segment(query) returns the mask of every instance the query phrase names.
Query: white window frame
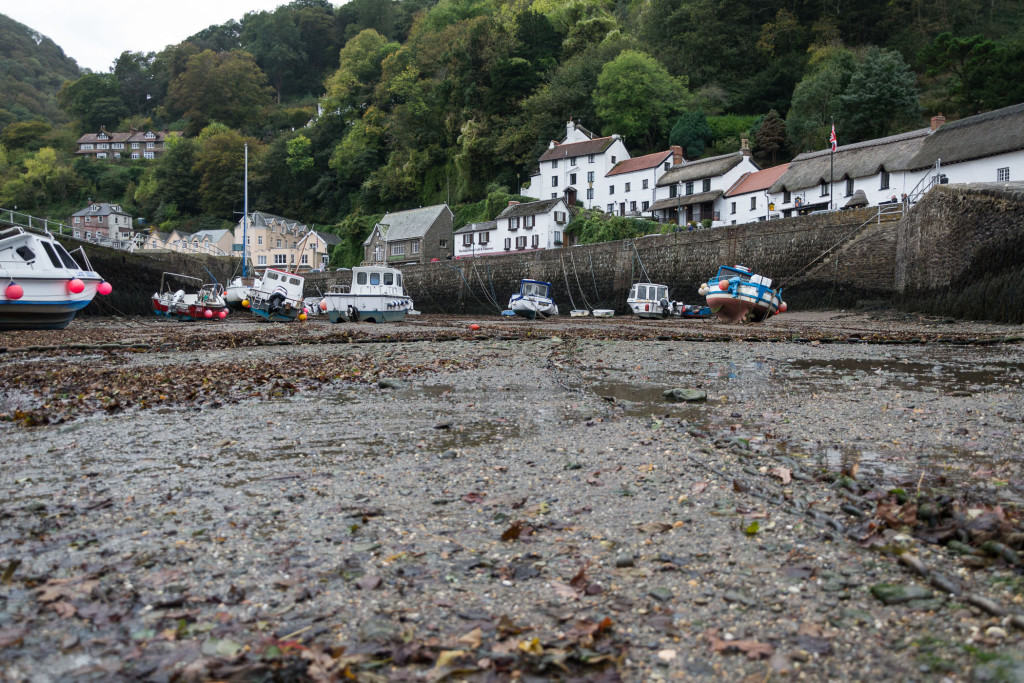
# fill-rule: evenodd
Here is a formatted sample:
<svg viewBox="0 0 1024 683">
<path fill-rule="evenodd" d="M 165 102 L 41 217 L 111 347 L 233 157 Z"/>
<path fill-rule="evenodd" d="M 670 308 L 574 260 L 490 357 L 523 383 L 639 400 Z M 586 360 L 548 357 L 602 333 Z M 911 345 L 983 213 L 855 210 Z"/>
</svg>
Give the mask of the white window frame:
<svg viewBox="0 0 1024 683">
<path fill-rule="evenodd" d="M 405 256 L 405 243 L 395 243 L 390 245 L 390 256 Z"/>
<path fill-rule="evenodd" d="M 517 250 L 526 248 L 526 235 L 516 236 L 516 248 Z"/>
<path fill-rule="evenodd" d="M 146 151 L 148 152 L 144 152 L 144 158 L 147 159 L 154 159 L 155 157 L 155 153 L 151 151 Z"/>
<path fill-rule="evenodd" d="M 485 245 L 489 244 L 489 239 L 490 233 L 487 231 L 481 231 L 478 235 L 478 240 L 477 240 L 480 245 Z"/>
<path fill-rule="evenodd" d="M 287 265 L 287 254 L 282 253 L 274 254 L 274 265 Z"/>
<path fill-rule="evenodd" d="M 262 266 L 266 266 L 267 264 L 267 256 L 265 255 L 258 255 L 257 258 L 257 265 Z"/>
<path fill-rule="evenodd" d="M 997 182 L 1010 182 L 1010 167 L 1003 167 L 1001 168 L 997 168 Z"/>
<path fill-rule="evenodd" d="M 473 244 L 473 233 L 466 233 L 463 237 L 463 247 L 471 247 Z"/>
</svg>

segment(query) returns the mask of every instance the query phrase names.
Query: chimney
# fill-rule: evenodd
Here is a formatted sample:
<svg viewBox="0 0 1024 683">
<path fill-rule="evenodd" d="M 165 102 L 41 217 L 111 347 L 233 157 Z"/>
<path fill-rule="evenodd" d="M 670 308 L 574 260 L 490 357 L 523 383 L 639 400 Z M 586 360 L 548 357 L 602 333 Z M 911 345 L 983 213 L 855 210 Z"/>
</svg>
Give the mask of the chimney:
<svg viewBox="0 0 1024 683">
<path fill-rule="evenodd" d="M 672 161 L 673 165 L 678 165 L 682 164 L 684 160 L 682 147 L 678 145 L 673 145 L 669 147 L 672 154 Z"/>
<path fill-rule="evenodd" d="M 931 130 L 934 131 L 938 128 L 945 123 L 945 118 L 940 111 L 936 116 L 931 117 Z"/>
<path fill-rule="evenodd" d="M 741 147 L 740 152 L 743 156 L 747 157 L 751 157 L 751 151 L 749 147 L 749 143 L 748 139 L 744 138 L 741 141 Z"/>
<path fill-rule="evenodd" d="M 556 141 L 552 140 L 549 143 L 549 149 L 554 149 L 557 144 Z"/>
<path fill-rule="evenodd" d="M 566 137 L 569 138 L 575 130 L 575 125 L 571 118 L 566 125 Z"/>
<path fill-rule="evenodd" d="M 509 207 L 514 206 L 520 204 L 520 202 L 515 200 L 510 200 L 509 199 L 508 204 Z"/>
</svg>

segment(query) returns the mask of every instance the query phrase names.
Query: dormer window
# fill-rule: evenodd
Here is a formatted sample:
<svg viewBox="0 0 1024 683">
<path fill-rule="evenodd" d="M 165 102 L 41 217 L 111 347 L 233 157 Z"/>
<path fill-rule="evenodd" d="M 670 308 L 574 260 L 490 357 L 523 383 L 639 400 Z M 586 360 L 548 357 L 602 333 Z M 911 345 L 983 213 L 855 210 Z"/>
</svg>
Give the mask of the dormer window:
<svg viewBox="0 0 1024 683">
<path fill-rule="evenodd" d="M 144 139 L 149 140 L 153 140 L 157 137 L 156 136 L 152 131 L 146 133 L 145 132 Z"/>
<path fill-rule="evenodd" d="M 100 133 L 99 135 L 98 133 L 97 139 L 104 140 L 108 140 L 109 136 L 108 135 L 104 133 Z"/>
</svg>

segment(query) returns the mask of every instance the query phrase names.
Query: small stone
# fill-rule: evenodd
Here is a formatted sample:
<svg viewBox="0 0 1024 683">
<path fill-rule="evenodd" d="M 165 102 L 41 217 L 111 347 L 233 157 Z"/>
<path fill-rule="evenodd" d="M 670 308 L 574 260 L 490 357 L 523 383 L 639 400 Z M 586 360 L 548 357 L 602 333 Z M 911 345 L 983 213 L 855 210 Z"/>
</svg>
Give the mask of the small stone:
<svg viewBox="0 0 1024 683">
<path fill-rule="evenodd" d="M 629 556 L 621 556 L 616 558 L 615 565 L 618 568 L 626 568 L 635 566 L 635 561 L 633 557 Z"/>
<path fill-rule="evenodd" d="M 677 388 L 663 391 L 663 397 L 670 401 L 687 402 L 695 402 L 706 401 L 707 397 L 706 390 Z"/>
<path fill-rule="evenodd" d="M 399 389 L 407 386 L 406 382 L 397 379 L 389 378 L 383 378 L 378 381 L 378 387 L 382 389 Z"/>
<path fill-rule="evenodd" d="M 996 626 L 992 626 L 987 628 L 985 632 L 986 637 L 987 637 L 999 640 L 1005 639 L 1007 636 L 1006 630 L 1000 627 Z"/>
<path fill-rule="evenodd" d="M 662 587 L 657 587 L 652 589 L 648 593 L 649 595 L 659 601 L 664 602 L 668 601 L 674 596 L 670 589 Z"/>
<path fill-rule="evenodd" d="M 677 658 L 677 651 L 670 649 L 665 649 L 658 652 L 658 658 L 665 662 L 670 662 Z"/>
<path fill-rule="evenodd" d="M 877 584 L 871 587 L 871 591 L 874 596 L 885 604 L 890 605 L 906 603 L 911 601 L 933 597 L 933 592 L 920 586 L 912 585 L 907 586 L 899 584 Z"/>
<path fill-rule="evenodd" d="M 727 602 L 740 603 L 749 606 L 753 606 L 757 604 L 757 601 L 753 598 L 740 591 L 732 590 L 724 592 L 723 599 Z"/>
</svg>

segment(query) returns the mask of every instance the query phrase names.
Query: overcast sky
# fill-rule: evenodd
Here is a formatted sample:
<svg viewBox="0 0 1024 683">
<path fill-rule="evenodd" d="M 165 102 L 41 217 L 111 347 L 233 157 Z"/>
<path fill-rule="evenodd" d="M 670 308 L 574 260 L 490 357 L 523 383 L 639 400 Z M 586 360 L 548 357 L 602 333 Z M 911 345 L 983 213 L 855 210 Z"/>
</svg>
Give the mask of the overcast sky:
<svg viewBox="0 0 1024 683">
<path fill-rule="evenodd" d="M 211 25 L 219 25 L 233 19 L 239 20 L 249 11 L 272 10 L 281 5 L 287 4 L 288 0 L 176 0 L 155 2 L 151 0 L 0 0 L 0 13 L 50 38 L 83 68 L 106 74 L 122 51 L 145 52 L 158 52 L 168 45 L 177 43 Z"/>
</svg>

